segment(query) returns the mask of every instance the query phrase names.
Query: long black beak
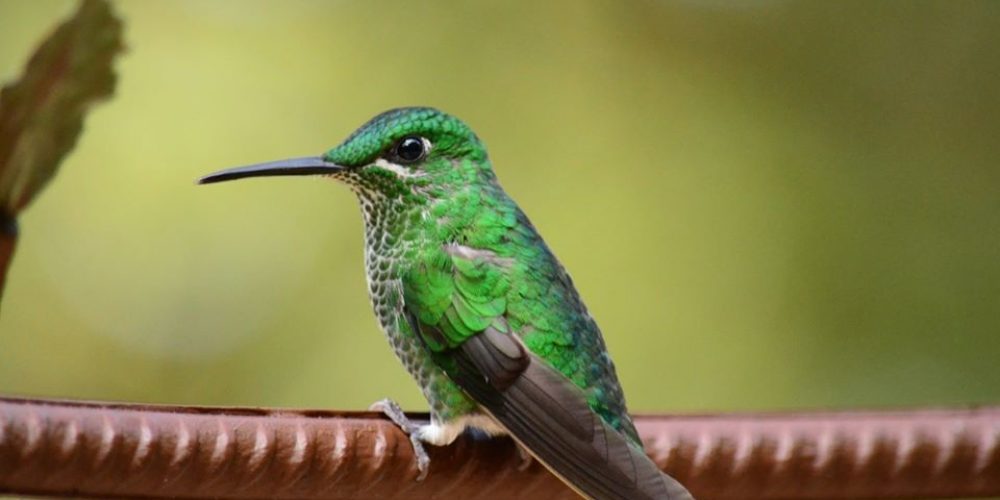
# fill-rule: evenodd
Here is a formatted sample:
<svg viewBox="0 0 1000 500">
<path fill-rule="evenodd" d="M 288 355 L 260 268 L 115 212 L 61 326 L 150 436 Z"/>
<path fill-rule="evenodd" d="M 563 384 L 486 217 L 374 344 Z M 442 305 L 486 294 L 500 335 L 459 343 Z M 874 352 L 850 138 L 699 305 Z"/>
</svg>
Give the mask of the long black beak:
<svg viewBox="0 0 1000 500">
<path fill-rule="evenodd" d="M 250 177 L 274 176 L 325 175 L 333 174 L 344 170 L 344 167 L 327 161 L 320 157 L 303 157 L 276 161 L 226 169 L 208 175 L 198 180 L 198 184 L 208 184 Z"/>
</svg>

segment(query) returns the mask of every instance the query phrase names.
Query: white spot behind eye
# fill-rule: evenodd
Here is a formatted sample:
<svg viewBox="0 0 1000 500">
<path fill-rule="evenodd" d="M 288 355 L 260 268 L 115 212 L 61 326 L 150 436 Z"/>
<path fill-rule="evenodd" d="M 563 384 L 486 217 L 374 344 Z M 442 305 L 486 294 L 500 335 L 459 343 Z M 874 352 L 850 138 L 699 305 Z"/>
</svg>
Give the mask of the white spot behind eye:
<svg viewBox="0 0 1000 500">
<path fill-rule="evenodd" d="M 375 161 L 374 165 L 383 169 L 388 170 L 394 173 L 398 176 L 406 178 L 409 177 L 413 177 L 415 173 L 406 167 L 398 164 L 393 163 L 383 158 L 380 158 Z"/>
</svg>

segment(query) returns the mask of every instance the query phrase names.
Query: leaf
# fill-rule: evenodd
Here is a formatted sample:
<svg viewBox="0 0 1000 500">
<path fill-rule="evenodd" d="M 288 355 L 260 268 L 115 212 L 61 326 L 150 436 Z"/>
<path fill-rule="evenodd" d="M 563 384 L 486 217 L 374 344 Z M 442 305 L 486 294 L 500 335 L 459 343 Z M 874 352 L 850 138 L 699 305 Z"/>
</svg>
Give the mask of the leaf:
<svg viewBox="0 0 1000 500">
<path fill-rule="evenodd" d="M 113 59 L 123 50 L 121 21 L 114 16 L 106 0 L 84 0 L 74 15 L 58 27 L 41 45 L 31 57 L 20 80 L 4 87 L 0 93 L 0 209 L 5 216 L 12 219 L 32 200 L 54 175 L 61 161 L 75 145 L 83 126 L 83 118 L 92 105 L 112 95 L 117 80 L 112 68 Z"/>
<path fill-rule="evenodd" d="M 111 65 L 115 58 L 123 49 L 122 22 L 114 15 L 107 0 L 84 0 L 74 15 L 47 37 L 31 57 L 20 80 L 5 86 L 0 91 L 0 292 L 3 286 L 16 243 L 17 233 L 16 217 L 54 176 L 61 161 L 74 147 L 82 130 L 84 116 L 92 105 L 111 96 L 117 80 Z"/>
</svg>

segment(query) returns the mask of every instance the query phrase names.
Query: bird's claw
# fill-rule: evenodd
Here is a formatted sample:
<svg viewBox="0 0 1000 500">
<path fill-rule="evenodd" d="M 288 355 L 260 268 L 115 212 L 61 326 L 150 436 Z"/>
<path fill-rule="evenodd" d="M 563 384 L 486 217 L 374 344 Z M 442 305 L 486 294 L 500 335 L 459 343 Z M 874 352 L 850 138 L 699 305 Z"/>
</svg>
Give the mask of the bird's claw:
<svg viewBox="0 0 1000 500">
<path fill-rule="evenodd" d="M 410 421 L 398 404 L 392 400 L 387 398 L 375 402 L 369 408 L 370 411 L 378 411 L 384 414 L 404 432 L 408 436 L 411 443 L 416 462 L 418 474 L 415 480 L 419 482 L 425 479 L 429 471 L 430 458 L 425 449 L 419 435 L 420 426 Z"/>
<path fill-rule="evenodd" d="M 419 438 L 417 433 L 411 433 L 409 436 L 416 462 L 418 473 L 416 481 L 421 482 L 427 477 L 429 470 L 430 459 L 422 443 Z"/>
</svg>

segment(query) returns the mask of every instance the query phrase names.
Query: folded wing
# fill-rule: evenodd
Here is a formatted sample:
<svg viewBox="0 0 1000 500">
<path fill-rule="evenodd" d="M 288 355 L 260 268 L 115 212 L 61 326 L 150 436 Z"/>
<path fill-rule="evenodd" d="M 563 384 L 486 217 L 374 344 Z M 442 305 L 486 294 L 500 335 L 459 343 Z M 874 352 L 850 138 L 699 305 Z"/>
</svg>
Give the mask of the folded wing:
<svg viewBox="0 0 1000 500">
<path fill-rule="evenodd" d="M 592 410 L 583 391 L 543 359 L 528 350 L 506 322 L 503 294 L 506 286 L 503 265 L 486 257 L 484 252 L 468 251 L 448 254 L 446 260 L 436 259 L 416 270 L 406 294 L 406 307 L 411 325 L 435 360 L 453 380 L 535 457 L 570 486 L 586 497 L 598 499 L 682 499 L 693 498 L 683 486 L 659 470 L 640 448 L 608 424 Z M 434 289 L 412 289 L 417 283 Z"/>
</svg>

